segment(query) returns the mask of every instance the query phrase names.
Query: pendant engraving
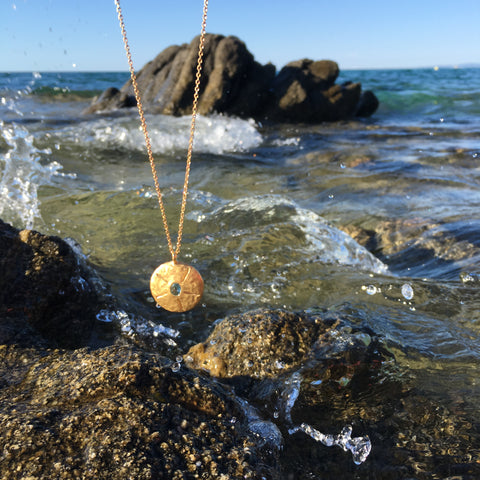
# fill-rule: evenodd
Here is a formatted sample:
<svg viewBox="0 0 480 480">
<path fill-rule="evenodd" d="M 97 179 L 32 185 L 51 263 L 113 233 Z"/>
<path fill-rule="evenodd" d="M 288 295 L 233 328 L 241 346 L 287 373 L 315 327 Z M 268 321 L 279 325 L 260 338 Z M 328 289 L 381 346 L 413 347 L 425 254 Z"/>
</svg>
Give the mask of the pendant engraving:
<svg viewBox="0 0 480 480">
<path fill-rule="evenodd" d="M 204 283 L 200 274 L 194 267 L 180 263 L 175 263 L 172 261 L 160 265 L 152 274 L 150 282 L 150 289 L 153 297 L 158 305 L 171 312 L 186 312 L 196 306 L 200 300 L 202 296 L 204 288 Z"/>
</svg>

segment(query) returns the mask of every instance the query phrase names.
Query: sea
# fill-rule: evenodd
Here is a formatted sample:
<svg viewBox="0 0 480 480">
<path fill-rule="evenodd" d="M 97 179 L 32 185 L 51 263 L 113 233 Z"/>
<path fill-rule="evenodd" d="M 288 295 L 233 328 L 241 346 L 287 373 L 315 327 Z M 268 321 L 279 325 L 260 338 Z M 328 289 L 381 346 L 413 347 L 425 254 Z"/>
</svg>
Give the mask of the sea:
<svg viewBox="0 0 480 480">
<path fill-rule="evenodd" d="M 109 300 L 97 316 L 98 323 L 118 324 L 122 336 L 166 334 L 183 351 L 206 338 L 218 319 L 257 308 L 279 308 L 297 311 L 345 313 L 384 339 L 417 390 L 449 409 L 461 408 L 471 427 L 468 433 L 478 463 L 480 395 L 480 68 L 427 68 L 421 69 L 342 71 L 338 82 L 357 81 L 377 95 L 381 105 L 371 118 L 319 124 L 272 124 L 222 115 L 198 116 L 181 259 L 195 266 L 206 281 L 202 303 L 191 313 L 169 314 L 155 307 L 148 288 L 151 272 L 161 263 L 170 260 L 139 121 L 135 110 L 89 115 L 82 113 L 96 95 L 111 86 L 119 88 L 128 80 L 128 72 L 0 73 L 0 218 L 13 225 L 67 238 L 95 273 Z M 184 175 L 190 118 L 146 115 L 171 232 L 176 236 Z"/>
</svg>

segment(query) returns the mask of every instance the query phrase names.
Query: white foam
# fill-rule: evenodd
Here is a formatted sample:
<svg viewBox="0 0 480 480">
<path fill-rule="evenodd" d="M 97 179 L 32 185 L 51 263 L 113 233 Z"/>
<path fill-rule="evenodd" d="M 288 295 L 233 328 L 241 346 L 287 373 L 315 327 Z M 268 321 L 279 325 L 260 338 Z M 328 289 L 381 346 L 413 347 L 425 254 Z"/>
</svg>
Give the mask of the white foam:
<svg viewBox="0 0 480 480">
<path fill-rule="evenodd" d="M 226 152 L 238 152 L 257 147 L 261 144 L 262 138 L 253 120 L 246 120 L 230 117 L 216 115 L 207 117 L 197 115 L 194 145 L 195 152 L 219 154 Z M 78 144 L 83 144 L 95 142 L 95 146 L 102 145 L 108 148 L 123 148 L 145 152 L 145 140 L 138 118 L 134 117 L 112 119 L 103 118 L 87 121 L 73 127 L 67 127 L 59 132 L 64 142 L 69 141 Z M 147 125 L 153 152 L 157 154 L 174 152 L 180 150 L 187 151 L 190 132 L 190 117 L 176 117 L 161 115 L 148 115 L 147 120 Z"/>
<path fill-rule="evenodd" d="M 388 269 L 386 265 L 378 259 L 346 233 L 331 225 L 314 212 L 301 208 L 297 208 L 297 214 L 291 218 L 301 226 L 306 235 L 307 240 L 311 243 L 309 249 L 311 253 L 317 252 L 317 259 L 326 263 L 338 263 L 344 265 L 352 265 L 357 266 L 364 270 L 379 274 L 386 273 Z"/>
</svg>

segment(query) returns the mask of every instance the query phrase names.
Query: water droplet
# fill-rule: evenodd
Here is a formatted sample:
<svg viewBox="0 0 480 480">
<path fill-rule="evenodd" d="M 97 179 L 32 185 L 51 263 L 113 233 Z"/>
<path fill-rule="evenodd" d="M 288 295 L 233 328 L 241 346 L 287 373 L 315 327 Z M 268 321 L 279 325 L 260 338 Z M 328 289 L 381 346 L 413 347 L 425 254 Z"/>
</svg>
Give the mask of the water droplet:
<svg viewBox="0 0 480 480">
<path fill-rule="evenodd" d="M 343 387 L 346 387 L 350 382 L 350 378 L 343 376 L 345 377 L 342 377 L 338 380 L 338 384 Z"/>
<path fill-rule="evenodd" d="M 334 194 L 329 194 L 328 197 L 330 199 L 334 199 Z"/>
<path fill-rule="evenodd" d="M 373 285 L 368 285 L 367 287 L 363 286 L 362 289 L 365 290 L 368 295 L 375 295 L 377 292 L 377 287 Z"/>
<path fill-rule="evenodd" d="M 174 362 L 171 366 L 172 373 L 173 372 L 178 372 L 180 370 L 181 366 L 181 364 L 177 362 Z"/>
<path fill-rule="evenodd" d="M 462 272 L 460 275 L 460 278 L 463 283 L 473 282 L 475 281 L 475 277 L 471 274 L 466 272 Z"/>
<path fill-rule="evenodd" d="M 412 286 L 408 283 L 407 283 L 403 285 L 401 290 L 402 294 L 405 299 L 410 300 L 414 297 L 414 292 Z"/>
<path fill-rule="evenodd" d="M 106 323 L 110 323 L 114 321 L 116 317 L 115 312 L 107 310 L 108 309 L 102 309 L 97 313 L 96 318 L 99 321 Z"/>
<path fill-rule="evenodd" d="M 347 166 L 343 163 L 341 163 L 340 166 L 341 169 L 345 169 L 346 167 Z"/>
<path fill-rule="evenodd" d="M 278 411 L 274 411 L 273 415 L 276 420 L 279 416 L 279 412 Z"/>
<path fill-rule="evenodd" d="M 283 369 L 285 368 L 285 364 L 281 361 L 277 359 L 275 362 L 275 368 L 279 369 Z"/>
</svg>

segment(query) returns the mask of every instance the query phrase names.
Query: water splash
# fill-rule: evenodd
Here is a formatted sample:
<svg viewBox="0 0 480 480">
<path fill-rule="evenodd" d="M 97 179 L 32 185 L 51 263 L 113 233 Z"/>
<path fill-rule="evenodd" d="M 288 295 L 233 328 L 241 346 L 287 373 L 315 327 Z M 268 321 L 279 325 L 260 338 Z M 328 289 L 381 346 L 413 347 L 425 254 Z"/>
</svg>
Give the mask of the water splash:
<svg viewBox="0 0 480 480">
<path fill-rule="evenodd" d="M 236 400 L 242 409 L 248 424 L 248 428 L 253 435 L 259 440 L 260 446 L 265 446 L 279 450 L 283 447 L 283 437 L 278 427 L 274 423 L 267 420 L 263 420 L 258 413 L 256 409 L 245 400 L 236 396 Z"/>
<path fill-rule="evenodd" d="M 388 269 L 386 265 L 378 259 L 346 233 L 338 229 L 313 211 L 301 207 L 293 201 L 278 195 L 264 195 L 260 196 L 240 198 L 218 209 L 213 214 L 221 222 L 232 228 L 240 226 L 244 228 L 251 223 L 252 216 L 255 217 L 255 231 L 261 233 L 263 228 L 268 235 L 268 227 L 273 224 L 279 227 L 294 228 L 297 232 L 291 231 L 290 234 L 298 239 L 303 238 L 302 245 L 295 246 L 295 251 L 302 247 L 302 256 L 312 257 L 318 262 L 333 263 L 358 267 L 362 270 L 380 274 L 387 273 Z M 238 225 L 239 221 L 249 220 L 246 225 Z M 232 221 L 227 217 L 232 217 Z"/>
<path fill-rule="evenodd" d="M 120 326 L 122 333 L 126 336 L 132 338 L 136 338 L 140 337 L 154 339 L 158 338 L 168 345 L 173 346 L 177 346 L 173 339 L 179 337 L 180 333 L 179 331 L 140 317 L 136 317 L 128 313 L 121 309 L 110 309 L 106 308 L 101 310 L 96 314 L 96 319 L 103 323 L 114 323 Z"/>
<path fill-rule="evenodd" d="M 291 412 L 300 393 L 300 391 L 302 380 L 301 374 L 298 371 L 293 373 L 289 379 L 285 381 L 286 389 L 282 393 L 282 399 L 284 403 L 284 410 L 285 420 L 290 423 L 292 423 Z"/>
<path fill-rule="evenodd" d="M 344 427 L 339 435 L 334 435 L 324 434 L 304 422 L 300 425 L 289 429 L 289 434 L 293 434 L 299 431 L 303 432 L 311 437 L 315 440 L 327 446 L 339 446 L 345 451 L 349 451 L 352 453 L 354 463 L 358 465 L 364 462 L 370 453 L 371 449 L 371 443 L 368 436 L 351 438 L 352 428 L 350 425 Z"/>
<path fill-rule="evenodd" d="M 0 164 L 3 168 L 0 179 L 0 215 L 3 219 L 20 227 L 32 228 L 36 219 L 40 217 L 38 190 L 39 186 L 51 183 L 53 178 L 63 167 L 57 162 L 42 163 L 42 155 L 51 155 L 51 149 L 39 150 L 33 144 L 34 138 L 25 128 L 14 124 L 6 126 L 0 122 L 1 133 L 9 149 L 6 153 L 0 156 Z"/>
<path fill-rule="evenodd" d="M 263 140 L 253 120 L 246 120 L 218 115 L 204 117 L 198 115 L 195 139 L 195 151 L 204 153 L 221 154 L 225 152 L 239 152 L 259 146 Z M 144 137 L 136 118 L 127 117 L 119 119 L 112 123 L 111 119 L 98 119 L 87 121 L 73 127 L 67 127 L 58 132 L 63 141 L 88 146 L 94 145 L 109 148 L 124 148 L 141 151 L 145 151 Z M 153 154 L 171 153 L 180 150 L 186 150 L 189 140 L 190 116 L 174 117 L 162 115 L 149 115 L 147 119 Z"/>
</svg>

